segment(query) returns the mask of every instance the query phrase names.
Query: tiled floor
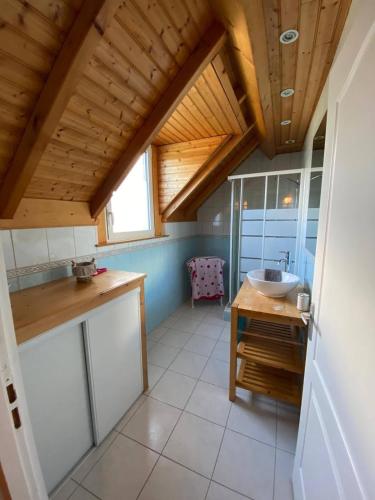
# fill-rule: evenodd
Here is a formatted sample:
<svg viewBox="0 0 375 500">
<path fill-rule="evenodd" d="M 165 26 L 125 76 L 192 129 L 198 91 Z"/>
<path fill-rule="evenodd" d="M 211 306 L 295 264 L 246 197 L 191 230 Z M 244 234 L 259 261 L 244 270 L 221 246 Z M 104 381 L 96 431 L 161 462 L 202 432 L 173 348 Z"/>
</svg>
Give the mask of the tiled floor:
<svg viewBox="0 0 375 500">
<path fill-rule="evenodd" d="M 298 425 L 298 413 L 292 408 L 264 397 L 256 396 L 238 389 L 236 403 L 228 401 L 229 353 L 229 324 L 222 320 L 223 309 L 215 304 L 198 305 L 192 310 L 186 303 L 149 336 L 149 391 L 139 399 L 101 446 L 91 453 L 54 496 L 54 500 L 96 500 L 238 500 L 250 498 L 256 500 L 292 500 L 291 478 Z"/>
</svg>

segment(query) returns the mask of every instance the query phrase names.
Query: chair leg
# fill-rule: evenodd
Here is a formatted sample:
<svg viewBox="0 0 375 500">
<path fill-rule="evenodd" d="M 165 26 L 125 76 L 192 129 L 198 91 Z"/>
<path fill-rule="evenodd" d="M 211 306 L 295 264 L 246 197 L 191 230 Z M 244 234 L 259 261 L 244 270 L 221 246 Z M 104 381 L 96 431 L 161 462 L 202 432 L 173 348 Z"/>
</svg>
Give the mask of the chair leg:
<svg viewBox="0 0 375 500">
<path fill-rule="evenodd" d="M 223 306 L 223 297 L 220 297 L 220 306 Z"/>
<path fill-rule="evenodd" d="M 193 310 L 194 307 L 194 300 L 192 296 L 191 301 L 191 306 Z"/>
</svg>

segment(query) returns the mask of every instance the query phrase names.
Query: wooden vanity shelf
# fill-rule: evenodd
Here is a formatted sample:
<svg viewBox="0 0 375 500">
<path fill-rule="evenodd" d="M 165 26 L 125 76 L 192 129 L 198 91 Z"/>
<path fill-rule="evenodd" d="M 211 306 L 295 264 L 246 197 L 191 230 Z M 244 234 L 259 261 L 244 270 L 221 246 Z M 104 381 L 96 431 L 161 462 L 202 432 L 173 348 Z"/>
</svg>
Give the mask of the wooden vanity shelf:
<svg viewBox="0 0 375 500">
<path fill-rule="evenodd" d="M 301 396 L 302 390 L 301 377 L 289 371 L 275 369 L 270 367 L 242 360 L 240 366 L 237 378 L 237 386 L 253 392 L 260 393 L 295 405 L 300 407 L 301 401 Z"/>
<path fill-rule="evenodd" d="M 232 305 L 231 316 L 231 332 L 230 383 L 229 396 L 232 401 L 236 398 L 236 386 L 299 406 L 300 406 L 304 371 L 306 347 L 306 329 L 302 321 L 300 314 L 294 304 L 294 299 L 288 297 L 280 299 L 264 297 L 256 292 L 246 279 Z M 237 358 L 242 359 L 237 373 Z M 240 317 L 242 329 L 238 330 Z"/>
</svg>

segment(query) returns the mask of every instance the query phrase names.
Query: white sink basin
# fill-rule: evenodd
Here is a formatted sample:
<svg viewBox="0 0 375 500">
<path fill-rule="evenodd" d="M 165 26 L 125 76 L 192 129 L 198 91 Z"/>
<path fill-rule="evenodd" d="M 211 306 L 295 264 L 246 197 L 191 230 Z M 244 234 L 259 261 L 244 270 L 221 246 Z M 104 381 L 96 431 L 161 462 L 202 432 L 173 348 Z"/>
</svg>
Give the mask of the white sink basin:
<svg viewBox="0 0 375 500">
<path fill-rule="evenodd" d="M 298 285 L 299 281 L 299 277 L 293 274 L 285 272 L 282 272 L 282 281 L 280 282 L 265 281 L 264 279 L 265 269 L 257 269 L 251 271 L 247 273 L 247 276 L 251 285 L 260 293 L 268 297 L 283 297 L 286 295 Z"/>
</svg>

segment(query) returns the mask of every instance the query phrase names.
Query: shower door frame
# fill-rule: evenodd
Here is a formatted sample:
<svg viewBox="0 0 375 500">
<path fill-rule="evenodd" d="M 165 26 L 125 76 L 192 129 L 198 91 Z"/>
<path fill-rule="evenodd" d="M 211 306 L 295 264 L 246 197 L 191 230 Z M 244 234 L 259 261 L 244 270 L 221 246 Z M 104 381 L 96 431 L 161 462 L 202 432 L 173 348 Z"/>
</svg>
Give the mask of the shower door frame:
<svg viewBox="0 0 375 500">
<path fill-rule="evenodd" d="M 265 225 L 266 221 L 267 201 L 268 179 L 271 176 L 275 176 L 296 174 L 300 174 L 297 227 L 296 236 L 295 265 L 294 271 L 298 276 L 301 270 L 300 255 L 301 255 L 303 240 L 303 234 L 306 234 L 306 226 L 307 222 L 304 213 L 306 209 L 305 199 L 306 189 L 308 190 L 307 181 L 308 176 L 313 169 L 299 168 L 301 169 L 292 169 L 245 174 L 229 176 L 227 180 L 231 182 L 231 208 L 230 241 L 230 254 L 229 299 L 230 303 L 235 299 L 232 295 L 233 273 L 233 240 L 234 236 L 233 231 L 235 230 L 239 232 L 237 263 L 235 263 L 237 270 L 236 290 L 239 291 L 241 275 L 240 271 L 241 259 L 241 251 L 242 217 L 243 207 L 242 207 L 244 179 L 265 177 L 263 213 L 262 250 L 262 261 L 264 264 Z M 236 181 L 240 181 L 239 218 L 238 227 L 234 229 L 234 194 L 235 190 L 234 186 Z"/>
</svg>

